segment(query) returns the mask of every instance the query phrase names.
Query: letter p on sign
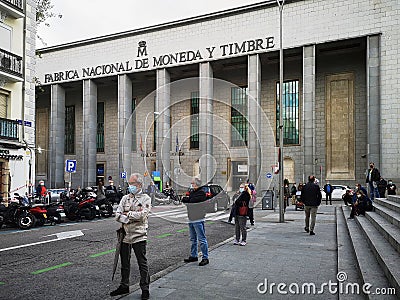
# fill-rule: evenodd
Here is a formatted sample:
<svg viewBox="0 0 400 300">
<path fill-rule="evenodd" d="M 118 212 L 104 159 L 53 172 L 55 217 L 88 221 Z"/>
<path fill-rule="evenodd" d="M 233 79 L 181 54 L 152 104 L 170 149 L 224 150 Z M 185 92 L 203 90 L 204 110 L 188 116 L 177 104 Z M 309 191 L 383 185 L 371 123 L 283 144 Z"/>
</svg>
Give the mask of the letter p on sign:
<svg viewBox="0 0 400 300">
<path fill-rule="evenodd" d="M 72 173 L 76 172 L 76 160 L 66 160 L 66 172 Z"/>
</svg>

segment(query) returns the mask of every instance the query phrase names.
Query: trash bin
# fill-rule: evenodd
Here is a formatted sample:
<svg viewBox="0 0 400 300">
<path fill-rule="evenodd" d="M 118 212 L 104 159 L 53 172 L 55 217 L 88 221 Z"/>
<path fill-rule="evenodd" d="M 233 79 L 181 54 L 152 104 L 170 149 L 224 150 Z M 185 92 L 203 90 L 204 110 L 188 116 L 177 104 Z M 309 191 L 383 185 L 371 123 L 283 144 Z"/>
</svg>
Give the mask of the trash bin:
<svg viewBox="0 0 400 300">
<path fill-rule="evenodd" d="M 262 199 L 262 210 L 273 210 L 274 208 L 274 192 L 270 190 L 267 190 L 263 196 Z"/>
</svg>

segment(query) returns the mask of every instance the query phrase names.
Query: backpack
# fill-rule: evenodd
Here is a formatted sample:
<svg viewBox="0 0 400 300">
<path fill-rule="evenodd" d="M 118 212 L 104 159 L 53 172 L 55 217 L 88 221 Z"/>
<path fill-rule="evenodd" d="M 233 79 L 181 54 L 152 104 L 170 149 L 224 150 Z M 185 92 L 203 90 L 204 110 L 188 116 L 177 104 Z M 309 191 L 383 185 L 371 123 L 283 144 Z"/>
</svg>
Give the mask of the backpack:
<svg viewBox="0 0 400 300">
<path fill-rule="evenodd" d="M 239 216 L 247 216 L 248 212 L 248 206 L 247 206 L 245 201 L 242 201 L 241 206 L 239 206 L 238 210 Z"/>
</svg>

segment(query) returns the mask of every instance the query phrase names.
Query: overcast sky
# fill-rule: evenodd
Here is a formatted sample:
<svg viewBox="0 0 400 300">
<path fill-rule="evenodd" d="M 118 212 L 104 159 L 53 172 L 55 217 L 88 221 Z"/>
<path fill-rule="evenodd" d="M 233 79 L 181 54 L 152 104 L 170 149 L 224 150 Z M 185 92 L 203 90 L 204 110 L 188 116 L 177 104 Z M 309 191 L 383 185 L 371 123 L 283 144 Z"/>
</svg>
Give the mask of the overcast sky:
<svg viewBox="0 0 400 300">
<path fill-rule="evenodd" d="M 41 41 L 37 40 L 37 48 L 41 48 L 94 37 L 130 30 L 182 19 L 241 6 L 249 4 L 262 2 L 262 0 L 149 0 L 52 0 L 53 7 L 53 13 L 62 14 L 62 18 L 53 18 L 49 20 L 50 28 L 42 25 L 38 28 L 38 34 L 47 45 L 44 45 Z"/>
</svg>

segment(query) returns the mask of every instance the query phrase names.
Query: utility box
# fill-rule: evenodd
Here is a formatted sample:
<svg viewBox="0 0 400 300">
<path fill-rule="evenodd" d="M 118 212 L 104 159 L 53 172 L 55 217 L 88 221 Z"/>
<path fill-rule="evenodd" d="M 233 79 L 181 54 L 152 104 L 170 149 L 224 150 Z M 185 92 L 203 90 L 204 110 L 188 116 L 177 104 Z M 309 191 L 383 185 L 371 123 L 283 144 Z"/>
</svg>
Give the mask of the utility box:
<svg viewBox="0 0 400 300">
<path fill-rule="evenodd" d="M 274 210 L 274 192 L 271 190 L 267 190 L 264 194 L 262 198 L 262 209 L 265 210 Z"/>
</svg>

